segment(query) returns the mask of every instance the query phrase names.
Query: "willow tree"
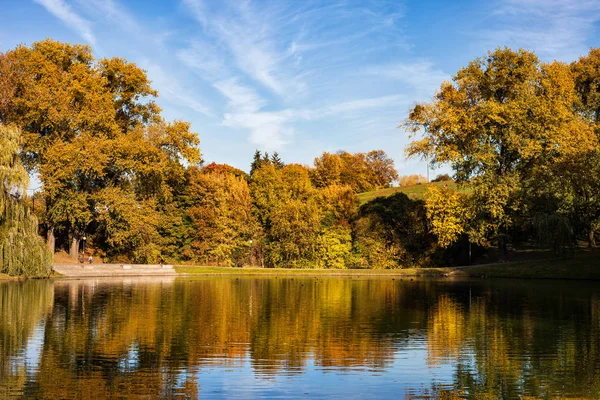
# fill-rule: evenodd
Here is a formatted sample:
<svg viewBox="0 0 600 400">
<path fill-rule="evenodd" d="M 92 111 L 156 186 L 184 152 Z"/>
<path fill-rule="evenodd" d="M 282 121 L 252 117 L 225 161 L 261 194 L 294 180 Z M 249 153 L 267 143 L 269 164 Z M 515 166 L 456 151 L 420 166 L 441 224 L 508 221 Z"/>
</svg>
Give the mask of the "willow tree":
<svg viewBox="0 0 600 400">
<path fill-rule="evenodd" d="M 415 140 L 407 148 L 408 155 L 425 157 L 432 164 L 451 164 L 458 182 L 471 181 L 478 230 L 487 233 L 481 237 L 496 239 L 502 258 L 507 256 L 507 237 L 524 210 L 523 200 L 528 192 L 527 186 L 536 182 L 555 163 L 589 151 L 597 141 L 589 126 L 573 109 L 578 98 L 570 66 L 557 62 L 546 64 L 540 62 L 534 53 L 522 50 L 514 51 L 505 47 L 473 61 L 455 75 L 452 82 L 445 82 L 430 103 L 416 104 L 404 125 Z"/>
<path fill-rule="evenodd" d="M 28 176 L 19 159 L 20 133 L 16 127 L 0 125 L 0 272 L 15 275 L 30 277 L 44 277 L 50 274 L 51 255 L 42 238 L 38 236 L 38 220 L 29 210 L 21 196 L 25 191 L 28 181 Z"/>
</svg>

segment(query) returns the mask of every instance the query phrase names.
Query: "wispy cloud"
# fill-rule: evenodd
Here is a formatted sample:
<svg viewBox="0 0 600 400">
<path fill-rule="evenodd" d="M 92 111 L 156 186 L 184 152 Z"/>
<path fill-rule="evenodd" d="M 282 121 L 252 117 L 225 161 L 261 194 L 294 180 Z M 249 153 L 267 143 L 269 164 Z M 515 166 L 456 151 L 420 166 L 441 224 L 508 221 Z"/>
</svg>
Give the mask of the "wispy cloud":
<svg viewBox="0 0 600 400">
<path fill-rule="evenodd" d="M 226 113 L 224 116 L 223 125 L 228 127 L 240 129 L 246 129 L 250 131 L 249 141 L 260 148 L 269 151 L 277 151 L 282 149 L 288 142 L 293 133 L 293 129 L 287 124 L 292 120 L 293 114 L 288 110 L 277 112 L 264 112 L 242 113 Z"/>
<path fill-rule="evenodd" d="M 91 28 L 90 22 L 74 12 L 66 2 L 62 0 L 33 0 L 37 3 L 43 6 L 49 12 L 62 21 L 67 26 L 75 31 L 86 41 L 91 45 L 95 45 L 96 40 Z"/>
<path fill-rule="evenodd" d="M 381 80 L 392 80 L 401 82 L 416 89 L 419 94 L 427 94 L 431 95 L 440 85 L 444 80 L 449 80 L 451 76 L 436 68 L 432 62 L 426 61 L 418 61 L 416 62 L 401 62 L 390 64 L 377 65 L 365 67 L 361 73 L 369 75 Z"/>
<path fill-rule="evenodd" d="M 149 77 L 153 82 L 153 86 L 159 88 L 159 96 L 176 105 L 186 107 L 207 116 L 215 116 L 209 107 L 199 100 L 197 97 L 181 86 L 178 80 L 170 74 L 165 71 L 161 66 L 148 60 L 144 60 L 141 64 L 146 71 Z"/>
<path fill-rule="evenodd" d="M 544 58 L 554 58 L 569 61 L 586 52 L 587 48 L 586 42 L 595 31 L 597 22 L 600 21 L 600 2 L 596 0 L 505 0 L 498 3 L 495 16 L 500 20 L 494 29 L 488 29 L 485 36 L 493 46 L 506 45 L 534 50 Z"/>
<path fill-rule="evenodd" d="M 361 111 L 366 111 L 374 109 L 391 107 L 395 106 L 400 102 L 406 101 L 407 97 L 404 95 L 390 95 L 378 97 L 354 100 L 340 103 L 329 106 L 323 114 L 323 116 L 332 116 L 347 113 L 351 113 Z"/>
<path fill-rule="evenodd" d="M 273 92 L 281 96 L 300 91 L 303 87 L 293 72 L 284 66 L 291 56 L 273 39 L 277 37 L 276 24 L 277 19 L 276 10 L 264 8 L 259 12 L 253 9 L 250 2 L 232 2 L 230 8 L 224 6 L 220 12 L 211 12 L 202 0 L 185 0 L 184 2 L 192 12 L 197 21 L 201 24 L 206 32 L 216 38 L 217 42 L 225 46 L 237 68 Z"/>
<path fill-rule="evenodd" d="M 339 118 L 349 118 L 359 121 L 367 118 L 369 113 L 378 109 L 397 109 L 399 105 L 407 103 L 407 97 L 403 95 L 392 95 L 372 98 L 367 98 L 337 103 L 318 108 L 300 108 L 296 109 L 290 108 L 275 112 L 261 111 L 242 112 L 239 108 L 237 112 L 226 113 L 224 116 L 223 125 L 229 127 L 250 130 L 249 141 L 260 148 L 270 151 L 283 149 L 284 145 L 289 143 L 295 131 L 292 125 L 296 122 L 321 120 L 334 117 Z M 247 103 L 255 104 L 253 99 Z"/>
<path fill-rule="evenodd" d="M 224 79 L 231 76 L 232 72 L 230 71 L 225 59 L 214 46 L 202 40 L 197 39 L 193 41 L 189 47 L 183 49 L 179 49 L 176 53 L 177 58 L 188 68 L 196 72 L 201 78 L 211 82 L 218 80 Z"/>
<path fill-rule="evenodd" d="M 223 95 L 229 99 L 229 107 L 237 112 L 246 113 L 251 113 L 259 111 L 267 102 L 259 96 L 255 91 L 248 87 L 244 86 L 239 83 L 237 78 L 230 78 L 225 80 L 215 82 L 214 87 L 218 89 Z"/>
<path fill-rule="evenodd" d="M 91 9 L 96 12 L 109 22 L 123 30 L 130 31 L 134 30 L 138 32 L 142 30 L 142 27 L 131 14 L 124 9 L 120 4 L 112 0 L 77 0 L 81 6 Z"/>
<path fill-rule="evenodd" d="M 336 85 L 329 75 L 341 67 L 350 67 L 356 55 L 387 42 L 397 45 L 402 42 L 396 23 L 403 14 L 395 1 L 379 0 L 355 1 L 327 1 L 320 3 L 269 2 L 233 1 L 219 3 L 218 7 L 202 0 L 181 0 L 202 29 L 201 34 L 190 40 L 189 47 L 177 50 L 177 57 L 186 66 L 213 86 L 228 101 L 221 125 L 249 131 L 249 142 L 267 150 L 280 150 L 292 140 L 298 122 L 314 121 L 337 116 L 352 118 L 370 110 L 387 107 L 407 97 L 395 94 L 345 101 L 338 96 L 333 86 L 330 98 L 311 98 L 312 89 L 324 90 L 323 84 Z M 367 47 L 354 46 L 360 42 Z M 289 103 L 301 103 L 291 107 Z"/>
</svg>

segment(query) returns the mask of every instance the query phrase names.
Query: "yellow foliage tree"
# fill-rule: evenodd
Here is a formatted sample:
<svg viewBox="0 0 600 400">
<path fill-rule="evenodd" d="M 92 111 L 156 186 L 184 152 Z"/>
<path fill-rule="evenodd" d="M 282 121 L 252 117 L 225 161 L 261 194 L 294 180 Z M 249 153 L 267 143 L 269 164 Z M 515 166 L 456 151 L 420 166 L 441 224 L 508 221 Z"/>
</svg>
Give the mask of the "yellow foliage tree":
<svg viewBox="0 0 600 400">
<path fill-rule="evenodd" d="M 501 256 L 507 257 L 507 233 L 515 222 L 515 213 L 522 208 L 522 193 L 530 180 L 553 163 L 591 150 L 598 140 L 579 114 L 573 113 L 573 106 L 578 98 L 569 66 L 558 62 L 542 64 L 533 53 L 524 50 L 514 51 L 507 48 L 499 49 L 473 61 L 454 76 L 453 83 L 445 82 L 430 103 L 417 104 L 411 111 L 404 126 L 414 140 L 406 149 L 407 155 L 426 157 L 432 165 L 451 164 L 458 182 L 470 181 L 473 188 L 473 197 L 482 229 L 497 240 Z"/>
</svg>

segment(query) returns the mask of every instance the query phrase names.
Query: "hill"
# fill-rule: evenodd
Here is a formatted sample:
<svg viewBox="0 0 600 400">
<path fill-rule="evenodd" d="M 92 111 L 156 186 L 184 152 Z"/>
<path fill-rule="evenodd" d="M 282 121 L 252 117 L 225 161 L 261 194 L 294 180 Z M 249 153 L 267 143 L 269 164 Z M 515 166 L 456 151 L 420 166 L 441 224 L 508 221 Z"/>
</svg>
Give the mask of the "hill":
<svg viewBox="0 0 600 400">
<path fill-rule="evenodd" d="M 445 181 L 441 182 L 434 182 L 423 184 L 419 184 L 402 187 L 393 187 L 357 194 L 361 205 L 379 197 L 387 197 L 399 192 L 404 193 L 410 198 L 413 199 L 423 200 L 426 192 L 429 187 L 434 186 L 442 188 L 446 185 L 451 188 L 457 190 L 466 190 L 464 187 L 459 189 L 459 185 L 452 181 Z"/>
</svg>

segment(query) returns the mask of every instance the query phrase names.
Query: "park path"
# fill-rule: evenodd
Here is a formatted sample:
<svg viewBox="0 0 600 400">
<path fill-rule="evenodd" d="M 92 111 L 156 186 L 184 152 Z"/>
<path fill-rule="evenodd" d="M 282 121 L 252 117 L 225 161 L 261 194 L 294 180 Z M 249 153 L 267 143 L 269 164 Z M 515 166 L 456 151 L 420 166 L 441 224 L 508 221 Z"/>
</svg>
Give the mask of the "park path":
<svg viewBox="0 0 600 400">
<path fill-rule="evenodd" d="M 177 274 L 172 265 L 148 264 L 55 264 L 51 267 L 54 271 L 66 277 L 78 278 L 89 277 L 107 277 L 130 276 L 172 276 Z"/>
</svg>

